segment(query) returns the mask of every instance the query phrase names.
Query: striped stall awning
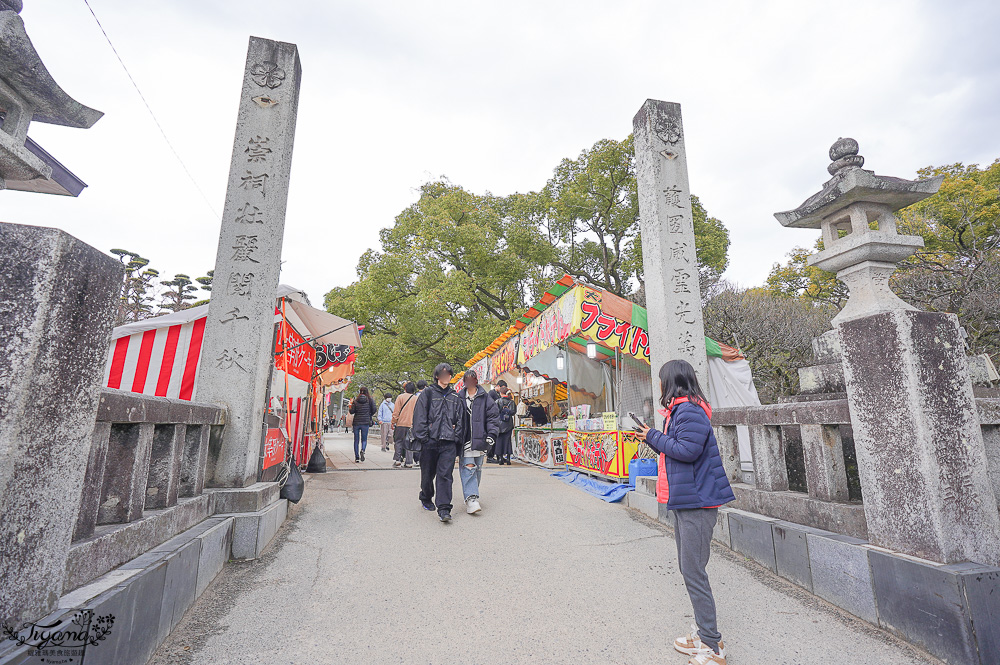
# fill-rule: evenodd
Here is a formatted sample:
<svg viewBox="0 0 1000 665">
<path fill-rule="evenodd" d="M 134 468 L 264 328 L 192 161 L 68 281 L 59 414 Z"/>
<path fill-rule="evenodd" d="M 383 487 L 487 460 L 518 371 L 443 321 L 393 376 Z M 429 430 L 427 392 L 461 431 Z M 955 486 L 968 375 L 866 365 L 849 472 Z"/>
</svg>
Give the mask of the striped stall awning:
<svg viewBox="0 0 1000 665">
<path fill-rule="evenodd" d="M 104 375 L 104 386 L 151 396 L 168 397 L 190 401 L 196 397 L 200 356 L 209 306 L 205 304 L 162 316 L 158 316 L 116 327 L 113 332 Z M 293 305 L 286 310 L 289 324 L 304 337 L 314 338 L 334 344 L 347 343 L 361 347 L 356 324 L 313 308 L 301 301 L 304 297 L 301 291 L 286 285 L 278 285 L 276 299 L 287 298 Z M 282 316 L 276 312 L 276 323 Z"/>
<path fill-rule="evenodd" d="M 147 395 L 192 400 L 195 391 L 204 331 L 209 305 L 203 305 L 155 319 L 158 326 L 118 337 L 112 343 L 105 371 L 105 386 Z"/>
</svg>

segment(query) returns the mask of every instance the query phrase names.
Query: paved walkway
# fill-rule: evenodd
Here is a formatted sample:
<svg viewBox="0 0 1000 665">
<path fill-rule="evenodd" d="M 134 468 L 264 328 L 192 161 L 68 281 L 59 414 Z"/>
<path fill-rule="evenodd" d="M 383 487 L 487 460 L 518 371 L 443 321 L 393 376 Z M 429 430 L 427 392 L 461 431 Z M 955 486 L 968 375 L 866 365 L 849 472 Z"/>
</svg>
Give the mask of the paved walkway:
<svg viewBox="0 0 1000 665">
<path fill-rule="evenodd" d="M 691 609 L 678 571 L 671 533 L 663 526 L 616 505 L 608 505 L 529 466 L 486 467 L 482 491 L 483 512 L 473 517 L 456 510 L 454 522 L 444 526 L 417 502 L 418 471 L 397 469 L 375 472 L 334 471 L 311 478 L 299 507 L 260 560 L 227 566 L 158 651 L 150 663 L 387 664 L 684 664 L 687 659 L 671 649 L 672 639 L 691 625 Z M 717 546 L 709 566 L 732 665 L 938 665 L 938 661 Z M 333 460 L 351 444 L 345 436 L 327 436 L 327 452 Z M 378 445 L 369 447 L 372 468 L 385 467 Z"/>
<path fill-rule="evenodd" d="M 354 462 L 353 433 L 344 433 L 342 427 L 338 432 L 325 435 L 325 446 L 328 462 L 337 470 L 366 470 L 391 469 L 394 449 L 390 439 L 390 452 L 381 452 L 380 428 L 376 426 L 370 429 L 367 446 L 365 450 L 365 461 L 358 463 Z"/>
</svg>

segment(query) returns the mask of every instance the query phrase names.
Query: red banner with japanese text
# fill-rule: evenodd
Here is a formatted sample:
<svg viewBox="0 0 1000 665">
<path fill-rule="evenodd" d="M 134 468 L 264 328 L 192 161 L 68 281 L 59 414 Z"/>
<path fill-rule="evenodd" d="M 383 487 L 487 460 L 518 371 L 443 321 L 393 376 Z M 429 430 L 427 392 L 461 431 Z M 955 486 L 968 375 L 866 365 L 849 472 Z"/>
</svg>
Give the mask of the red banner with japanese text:
<svg viewBox="0 0 1000 665">
<path fill-rule="evenodd" d="M 286 441 L 284 436 L 279 428 L 268 428 L 265 438 L 262 469 L 266 469 L 282 462 L 285 457 Z"/>
<path fill-rule="evenodd" d="M 504 374 L 515 369 L 517 363 L 518 343 L 519 339 L 518 336 L 513 336 L 504 343 L 489 359 L 490 365 L 490 374 L 491 380 L 495 380 Z"/>
<path fill-rule="evenodd" d="M 279 329 L 275 349 L 275 367 L 284 370 L 287 356 L 287 370 L 288 374 L 307 382 L 311 382 L 313 373 L 316 363 L 316 350 L 309 344 L 305 340 L 287 321 L 282 321 L 279 325 Z"/>
</svg>

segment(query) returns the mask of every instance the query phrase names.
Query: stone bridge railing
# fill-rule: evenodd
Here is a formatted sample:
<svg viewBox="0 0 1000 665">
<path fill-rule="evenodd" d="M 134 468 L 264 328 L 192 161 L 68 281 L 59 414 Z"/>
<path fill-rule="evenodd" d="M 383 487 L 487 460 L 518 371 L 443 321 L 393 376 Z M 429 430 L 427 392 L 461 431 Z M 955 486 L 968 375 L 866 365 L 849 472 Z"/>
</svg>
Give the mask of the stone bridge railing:
<svg viewBox="0 0 1000 665">
<path fill-rule="evenodd" d="M 209 497 L 202 494 L 212 458 L 208 451 L 220 442 L 226 414 L 222 407 L 160 397 L 153 397 L 105 388 L 101 393 L 92 442 L 67 570 L 66 589 L 72 589 L 159 544 L 210 514 Z"/>
<path fill-rule="evenodd" d="M 80 508 L 74 533 L 74 541 L 93 536 L 97 526 L 127 523 L 142 519 L 144 511 L 168 508 L 177 504 L 179 498 L 199 496 L 203 492 L 210 444 L 213 437 L 218 441 L 225 421 L 225 411 L 220 407 L 161 397 L 152 397 L 105 388 L 101 395 Z"/>
<path fill-rule="evenodd" d="M 737 496 L 736 507 L 768 516 L 860 538 L 867 538 L 867 527 L 862 504 L 862 491 L 856 468 L 852 422 L 846 398 L 784 403 L 751 407 L 714 409 L 712 420 L 728 476 Z M 979 398 L 977 403 L 989 460 L 994 491 L 1000 499 L 1000 398 Z M 750 436 L 754 485 L 743 484 L 736 426 L 747 426 Z"/>
</svg>

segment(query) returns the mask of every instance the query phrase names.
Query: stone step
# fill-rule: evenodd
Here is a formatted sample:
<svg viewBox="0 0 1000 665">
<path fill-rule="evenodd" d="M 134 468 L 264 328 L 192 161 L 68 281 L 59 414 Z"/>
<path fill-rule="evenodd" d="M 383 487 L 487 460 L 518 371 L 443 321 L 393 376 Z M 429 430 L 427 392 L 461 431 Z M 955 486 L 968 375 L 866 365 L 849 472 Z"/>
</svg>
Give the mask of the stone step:
<svg viewBox="0 0 1000 665">
<path fill-rule="evenodd" d="M 657 476 L 637 476 L 635 486 L 636 487 L 635 491 L 654 497 L 656 496 L 656 484 Z"/>
</svg>

